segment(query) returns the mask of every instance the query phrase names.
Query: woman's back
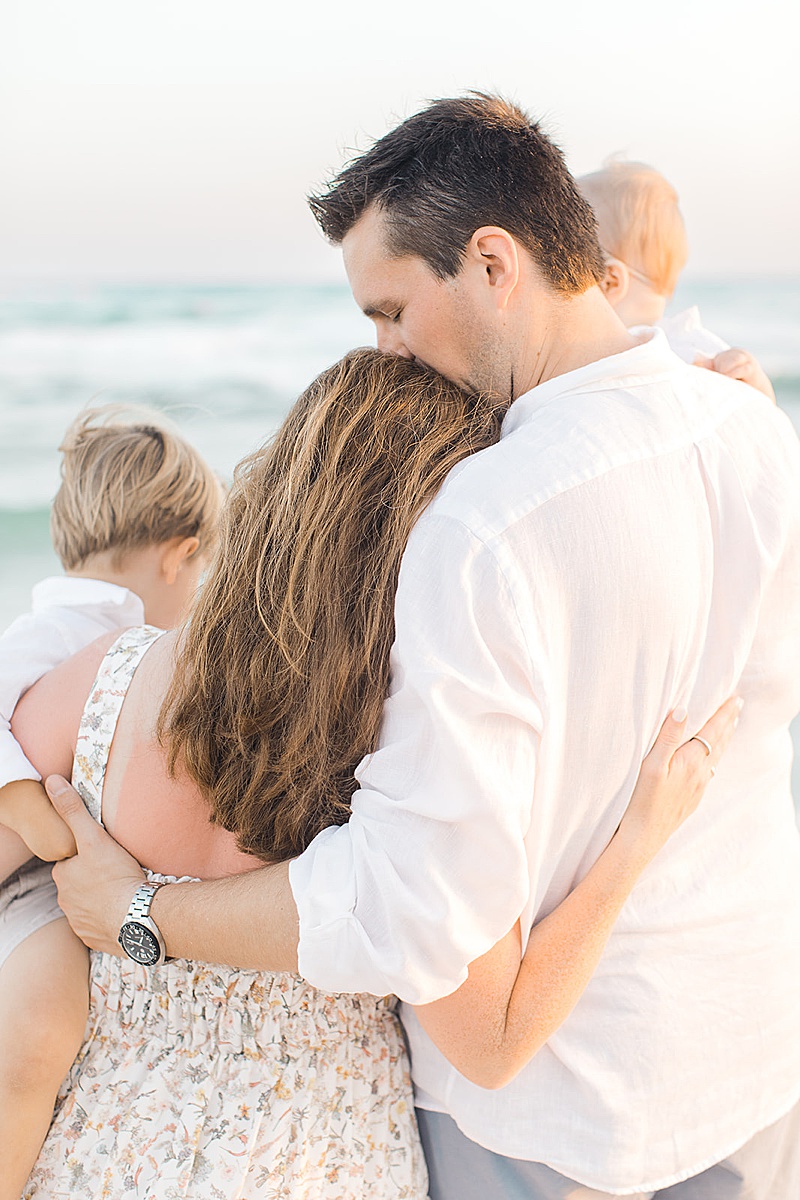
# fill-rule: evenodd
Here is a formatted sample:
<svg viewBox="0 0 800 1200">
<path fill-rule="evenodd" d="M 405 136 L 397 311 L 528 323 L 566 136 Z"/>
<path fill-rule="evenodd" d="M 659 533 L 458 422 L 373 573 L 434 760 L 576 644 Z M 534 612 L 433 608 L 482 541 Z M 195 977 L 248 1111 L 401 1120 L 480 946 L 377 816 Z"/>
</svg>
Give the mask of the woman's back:
<svg viewBox="0 0 800 1200">
<path fill-rule="evenodd" d="M 377 1190 L 389 1200 L 421 1200 L 427 1192 L 425 1169 L 417 1137 L 404 1042 L 388 998 L 324 994 L 294 974 L 238 970 L 177 958 L 150 967 L 97 952 L 91 958 L 89 1019 L 84 1045 L 63 1088 L 53 1124 L 27 1186 L 25 1200 L 152 1194 L 240 1196 L 273 1183 L 288 1200 L 304 1200 L 309 1196 L 356 1200 Z M 43 679 L 20 703 L 14 728 L 40 771 L 70 773 L 93 815 L 102 807 L 110 832 L 137 855 L 156 882 L 171 882 L 178 873 L 211 876 L 258 865 L 258 860 L 237 852 L 232 834 L 212 825 L 204 799 L 186 780 L 172 779 L 154 733 L 157 716 L 171 672 L 175 638 L 146 629 L 129 629 L 112 641 L 107 637 Z"/>
</svg>

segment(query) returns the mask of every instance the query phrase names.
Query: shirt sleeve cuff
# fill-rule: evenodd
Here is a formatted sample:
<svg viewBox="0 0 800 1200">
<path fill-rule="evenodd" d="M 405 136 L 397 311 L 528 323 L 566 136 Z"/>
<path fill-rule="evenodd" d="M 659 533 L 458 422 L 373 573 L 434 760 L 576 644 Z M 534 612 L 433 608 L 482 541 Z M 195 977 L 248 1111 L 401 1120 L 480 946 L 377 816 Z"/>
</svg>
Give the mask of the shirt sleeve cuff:
<svg viewBox="0 0 800 1200">
<path fill-rule="evenodd" d="M 300 974 L 316 987 L 329 991 L 354 993 L 368 991 L 363 975 L 363 949 L 353 944 L 355 931 L 353 915 L 356 902 L 355 873 L 348 826 L 327 828 L 318 835 L 304 853 L 290 863 L 289 878 L 299 917 L 298 963 Z M 380 988 L 375 994 L 384 994 Z"/>
<path fill-rule="evenodd" d="M 466 968 L 455 972 L 452 979 L 445 977 L 442 962 L 433 963 L 417 946 L 413 921 L 399 921 L 384 938 L 371 938 L 358 905 L 358 857 L 350 824 L 323 830 L 303 853 L 289 865 L 289 881 L 299 916 L 298 972 L 309 982 L 323 991 L 381 996 L 395 994 L 410 1004 L 426 1004 L 452 992 L 466 978 Z M 371 876 L 366 885 L 375 889 L 376 879 Z"/>
</svg>

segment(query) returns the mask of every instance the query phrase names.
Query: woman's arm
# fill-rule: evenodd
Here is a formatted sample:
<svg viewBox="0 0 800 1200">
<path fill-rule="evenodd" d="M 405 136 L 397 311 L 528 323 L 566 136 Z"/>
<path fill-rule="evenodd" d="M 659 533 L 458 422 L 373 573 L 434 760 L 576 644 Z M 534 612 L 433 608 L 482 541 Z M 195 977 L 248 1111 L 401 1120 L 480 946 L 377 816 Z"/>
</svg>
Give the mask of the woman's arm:
<svg viewBox="0 0 800 1200">
<path fill-rule="evenodd" d="M 496 1089 L 505 1085 L 522 1069 L 568 1016 L 585 989 L 597 965 L 614 924 L 641 873 L 673 833 L 696 808 L 736 725 L 742 701 L 731 697 L 698 733 L 713 749 L 709 756 L 702 743 L 694 739 L 683 743 L 686 716 L 677 711 L 665 720 L 655 745 L 643 763 L 630 804 L 614 837 L 587 875 L 554 911 L 533 928 L 525 954 L 520 963 L 520 934 L 518 925 L 487 954 L 470 965 L 468 980 L 451 996 L 415 1009 L 420 1022 L 439 1049 L 460 1072 L 479 1086 Z"/>
</svg>

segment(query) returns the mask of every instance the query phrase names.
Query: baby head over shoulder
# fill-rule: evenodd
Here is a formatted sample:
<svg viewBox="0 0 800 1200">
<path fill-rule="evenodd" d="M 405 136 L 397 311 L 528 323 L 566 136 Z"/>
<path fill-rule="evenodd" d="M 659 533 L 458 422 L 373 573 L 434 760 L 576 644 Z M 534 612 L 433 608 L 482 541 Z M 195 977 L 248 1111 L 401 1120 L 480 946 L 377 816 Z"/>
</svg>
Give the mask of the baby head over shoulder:
<svg viewBox="0 0 800 1200">
<path fill-rule="evenodd" d="M 600 286 L 625 325 L 653 324 L 661 318 L 688 257 L 688 241 L 676 191 L 658 171 L 643 163 L 611 160 L 600 170 L 578 178 L 577 185 L 594 210 L 597 221 L 599 240 L 606 258 L 606 273 Z"/>
<path fill-rule="evenodd" d="M 126 587 L 142 599 L 147 623 L 167 629 L 179 623 L 187 614 L 202 574 L 216 544 L 218 520 L 224 500 L 223 485 L 203 458 L 162 415 L 136 406 L 107 405 L 83 410 L 67 430 L 62 443 L 61 483 L 51 509 L 51 538 L 67 575 L 96 579 Z"/>
</svg>

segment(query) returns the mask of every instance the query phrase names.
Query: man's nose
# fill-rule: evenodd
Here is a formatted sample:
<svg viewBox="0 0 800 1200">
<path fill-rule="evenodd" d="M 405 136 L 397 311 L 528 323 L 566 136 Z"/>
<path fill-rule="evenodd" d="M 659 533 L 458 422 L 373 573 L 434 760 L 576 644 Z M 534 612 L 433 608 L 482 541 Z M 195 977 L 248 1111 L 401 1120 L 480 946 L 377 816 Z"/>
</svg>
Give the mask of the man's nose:
<svg viewBox="0 0 800 1200">
<path fill-rule="evenodd" d="M 377 330 L 377 348 L 383 352 L 393 354 L 410 360 L 414 357 L 412 353 L 405 344 L 399 331 L 390 326 L 388 328 L 382 327 Z"/>
</svg>

